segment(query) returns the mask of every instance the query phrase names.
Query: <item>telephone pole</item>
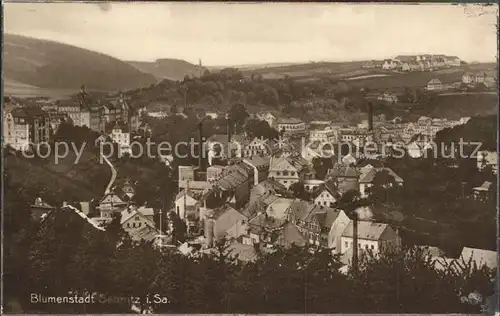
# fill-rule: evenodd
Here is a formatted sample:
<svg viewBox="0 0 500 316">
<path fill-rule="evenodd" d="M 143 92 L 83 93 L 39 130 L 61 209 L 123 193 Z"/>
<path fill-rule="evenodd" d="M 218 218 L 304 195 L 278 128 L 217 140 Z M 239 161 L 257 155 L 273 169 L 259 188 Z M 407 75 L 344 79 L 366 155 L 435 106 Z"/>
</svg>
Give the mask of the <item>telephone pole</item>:
<svg viewBox="0 0 500 316">
<path fill-rule="evenodd" d="M 354 210 L 353 213 L 354 217 L 353 222 L 353 250 L 352 265 L 355 272 L 359 271 L 358 270 L 358 216 L 357 214 Z"/>
</svg>

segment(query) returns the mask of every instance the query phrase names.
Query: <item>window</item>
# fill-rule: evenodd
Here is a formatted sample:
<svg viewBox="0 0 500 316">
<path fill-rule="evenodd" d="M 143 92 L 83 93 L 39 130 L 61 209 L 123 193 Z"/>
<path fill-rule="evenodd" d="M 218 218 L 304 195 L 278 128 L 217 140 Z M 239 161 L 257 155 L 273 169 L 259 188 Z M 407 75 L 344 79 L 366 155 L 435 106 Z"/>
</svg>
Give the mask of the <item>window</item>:
<svg viewBox="0 0 500 316">
<path fill-rule="evenodd" d="M 139 216 L 136 216 L 135 219 L 135 221 L 138 221 L 139 220 Z"/>
<path fill-rule="evenodd" d="M 295 172 L 292 171 L 291 174 L 293 176 L 295 176 Z"/>
<path fill-rule="evenodd" d="M 288 176 L 288 171 L 283 171 L 283 175 L 286 176 Z"/>
<path fill-rule="evenodd" d="M 349 242 L 347 241 L 345 241 L 345 247 L 348 248 L 349 244 Z"/>
<path fill-rule="evenodd" d="M 281 173 L 278 171 L 276 173 L 277 176 L 280 176 Z"/>
<path fill-rule="evenodd" d="M 371 249 L 373 250 L 374 249 L 374 245 L 371 245 Z"/>
</svg>

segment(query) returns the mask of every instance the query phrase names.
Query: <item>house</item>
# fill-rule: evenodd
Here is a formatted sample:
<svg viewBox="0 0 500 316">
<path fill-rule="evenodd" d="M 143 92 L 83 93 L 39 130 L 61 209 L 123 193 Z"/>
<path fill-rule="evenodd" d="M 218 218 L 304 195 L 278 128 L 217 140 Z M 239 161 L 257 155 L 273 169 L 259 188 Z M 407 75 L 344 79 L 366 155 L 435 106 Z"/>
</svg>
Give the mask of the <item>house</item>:
<svg viewBox="0 0 500 316">
<path fill-rule="evenodd" d="M 363 169 L 359 179 L 359 190 L 361 197 L 367 197 L 369 194 L 369 188 L 373 187 L 375 178 L 377 173 L 383 172 L 387 172 L 391 176 L 393 177 L 396 185 L 403 185 L 404 182 L 402 178 L 395 173 L 392 169 L 386 167 L 382 168 L 373 168 L 375 167 L 370 168 L 368 167 Z"/>
<path fill-rule="evenodd" d="M 462 83 L 469 84 L 473 84 L 484 83 L 485 80 L 487 76 L 487 74 L 483 72 L 484 73 L 477 73 L 465 72 L 462 76 Z"/>
<path fill-rule="evenodd" d="M 289 189 L 292 184 L 299 182 L 304 180 L 304 176 L 307 171 L 307 162 L 300 157 L 288 157 L 276 158 L 272 157 L 270 163 L 269 173 L 268 177 L 277 181 L 282 184 Z"/>
<path fill-rule="evenodd" d="M 253 184 L 254 186 L 268 178 L 271 157 L 267 156 L 254 156 L 250 158 L 243 159 L 243 162 L 249 166 L 253 169 Z"/>
<path fill-rule="evenodd" d="M 281 197 L 272 195 L 267 197 L 262 200 L 262 203 L 267 206 L 265 212 L 268 216 L 276 219 L 281 221 L 285 221 L 287 216 L 287 211 L 290 206 L 294 201 L 293 199 L 289 198 Z"/>
<path fill-rule="evenodd" d="M 493 173 L 496 174 L 498 169 L 498 156 L 497 152 L 493 151 L 486 151 L 482 150 L 484 151 L 479 151 L 477 154 L 477 167 L 480 171 L 481 170 L 488 166 L 492 169 Z"/>
<path fill-rule="evenodd" d="M 278 131 L 283 133 L 286 136 L 299 136 L 305 134 L 306 128 L 305 124 L 302 120 L 295 118 L 281 118 L 277 120 L 277 127 Z"/>
<path fill-rule="evenodd" d="M 110 102 L 106 102 L 102 104 L 103 113 L 103 117 L 106 123 L 113 122 L 114 122 L 121 119 L 122 117 L 122 110 L 120 107 L 116 107 L 113 103 Z"/>
<path fill-rule="evenodd" d="M 308 178 L 310 179 L 305 179 L 303 182 L 305 190 L 309 192 L 311 192 L 317 189 L 317 188 L 325 183 L 325 181 L 320 179 L 316 179 Z"/>
<path fill-rule="evenodd" d="M 207 178 L 207 182 L 213 184 L 215 183 L 224 176 L 226 168 L 226 166 L 214 165 L 207 167 L 206 178 Z"/>
<path fill-rule="evenodd" d="M 397 68 L 398 62 L 394 60 L 388 59 L 383 60 L 382 69 L 391 70 Z"/>
<path fill-rule="evenodd" d="M 225 205 L 219 208 L 212 210 L 207 210 L 207 212 L 204 220 L 205 224 L 204 232 L 207 245 L 211 245 L 214 240 L 219 240 L 225 237 L 227 231 L 237 223 L 248 219 L 229 204 L 225 204 Z"/>
<path fill-rule="evenodd" d="M 129 97 L 125 97 L 123 93 L 120 92 L 118 97 L 108 99 L 107 102 L 111 104 L 116 110 L 116 120 L 120 120 L 127 124 L 131 132 L 136 132 L 140 125 L 140 115 L 144 110 L 144 108 L 138 108 L 133 106 L 129 101 Z"/>
<path fill-rule="evenodd" d="M 44 111 L 37 107 L 30 106 L 28 107 L 17 107 L 6 113 L 4 117 L 3 126 L 3 136 L 4 144 L 8 145 L 17 150 L 30 150 L 34 146 L 48 142 L 50 137 L 50 124 L 48 114 Z"/>
<path fill-rule="evenodd" d="M 422 150 L 418 144 L 416 144 L 418 143 L 414 141 L 407 145 L 407 151 L 408 155 L 412 158 L 418 158 L 422 157 Z"/>
<path fill-rule="evenodd" d="M 290 206 L 286 214 L 289 222 L 295 225 L 306 239 L 309 244 L 313 244 L 331 249 L 336 253 L 340 253 L 340 238 L 350 220 L 342 210 L 337 210 L 332 208 L 320 206 L 305 201 L 295 200 Z"/>
<path fill-rule="evenodd" d="M 377 97 L 377 101 L 378 100 L 384 101 L 389 103 L 393 103 L 393 104 L 398 102 L 398 97 L 395 95 L 388 92 L 385 92 Z"/>
<path fill-rule="evenodd" d="M 103 196 L 99 203 L 96 209 L 100 211 L 100 217 L 105 219 L 111 220 L 113 216 L 113 213 L 120 212 L 126 208 L 128 203 L 121 197 L 113 192 L 111 192 Z"/>
<path fill-rule="evenodd" d="M 198 203 L 201 196 L 201 194 L 184 189 L 176 195 L 174 205 L 175 203 L 175 209 L 178 216 L 182 219 L 186 218 L 188 211 L 195 211 L 195 207 Z"/>
<path fill-rule="evenodd" d="M 49 213 L 51 211 L 55 210 L 55 207 L 53 207 L 46 203 L 39 197 L 37 197 L 32 205 L 30 205 L 31 212 L 31 218 L 36 221 L 40 221 L 44 215 L 45 214 Z"/>
<path fill-rule="evenodd" d="M 114 143 L 118 144 L 118 157 L 122 157 L 126 154 L 130 155 L 132 153 L 131 146 L 131 135 L 129 126 L 125 123 L 120 121 L 116 121 L 115 123 L 108 124 L 106 131 L 111 138 Z"/>
<path fill-rule="evenodd" d="M 401 239 L 397 232 L 387 224 L 368 221 L 358 221 L 358 250 L 369 250 L 376 254 L 387 249 L 400 249 L 401 245 Z M 353 241 L 353 221 L 351 220 L 341 236 L 341 253 L 344 254 L 350 250 L 352 251 Z"/>
<path fill-rule="evenodd" d="M 312 142 L 327 143 L 331 144 L 336 143 L 338 142 L 339 134 L 338 136 L 339 132 L 338 129 L 334 129 L 329 126 L 325 126 L 327 127 L 317 129 L 311 128 L 309 131 L 309 141 Z"/>
<path fill-rule="evenodd" d="M 427 85 L 427 90 L 432 91 L 438 90 L 442 90 L 443 89 L 443 85 L 441 81 L 439 79 L 435 78 L 429 81 Z"/>
<path fill-rule="evenodd" d="M 235 203 L 238 207 L 242 206 L 248 202 L 250 195 L 250 191 L 255 182 L 254 173 L 254 168 L 242 162 L 238 164 L 229 166 L 226 170 L 226 174 L 217 181 L 214 185 L 214 193 L 216 193 L 227 198 L 227 202 Z"/>
<path fill-rule="evenodd" d="M 325 179 L 325 181 L 333 180 L 340 193 L 344 193 L 351 190 L 359 190 L 359 186 L 358 182 L 359 176 L 359 172 L 352 166 L 347 165 L 342 163 L 336 163 L 333 168 L 328 170 Z"/>
<path fill-rule="evenodd" d="M 281 228 L 278 235 L 277 239 L 276 244 L 285 248 L 289 248 L 295 246 L 302 247 L 308 244 L 308 240 L 300 231 L 297 226 L 290 222 L 286 222 Z"/>
<path fill-rule="evenodd" d="M 80 126 L 86 126 L 92 130 L 98 132 L 104 131 L 105 125 L 105 121 L 103 115 L 103 110 L 100 104 L 97 99 L 90 96 L 85 90 L 85 86 L 82 84 L 80 93 L 76 94 L 75 101 L 78 106 L 79 106 L 80 116 L 79 124 L 74 124 Z"/>
<path fill-rule="evenodd" d="M 474 197 L 475 199 L 486 200 L 488 197 L 488 193 L 490 192 L 492 183 L 488 181 L 485 181 L 482 185 L 478 187 L 474 187 L 473 190 Z"/>
<path fill-rule="evenodd" d="M 339 197 L 338 189 L 333 181 L 328 181 L 318 187 L 313 194 L 312 199 L 313 197 L 313 203 L 319 206 L 327 206 L 332 207 L 337 201 Z"/>
<path fill-rule="evenodd" d="M 276 141 L 269 139 L 259 138 L 255 137 L 251 142 L 247 144 L 243 144 L 243 154 L 242 156 L 247 158 L 258 155 L 273 155 L 278 149 L 278 145 Z"/>
<path fill-rule="evenodd" d="M 150 241 L 154 239 L 158 232 L 156 230 L 154 221 L 150 218 L 152 217 L 151 213 L 152 209 L 144 209 L 142 210 L 147 211 L 146 215 L 142 213 L 136 208 L 131 206 L 121 212 L 121 218 L 120 223 L 125 232 L 126 232 L 131 236 L 132 240 L 143 240 Z"/>
</svg>

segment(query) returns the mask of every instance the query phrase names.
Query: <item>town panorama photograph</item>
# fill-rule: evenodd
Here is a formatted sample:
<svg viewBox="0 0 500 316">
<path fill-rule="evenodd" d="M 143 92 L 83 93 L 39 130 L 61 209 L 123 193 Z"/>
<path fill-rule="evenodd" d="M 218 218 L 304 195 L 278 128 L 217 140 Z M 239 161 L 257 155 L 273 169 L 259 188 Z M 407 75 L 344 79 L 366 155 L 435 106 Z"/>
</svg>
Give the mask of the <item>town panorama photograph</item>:
<svg viewBox="0 0 500 316">
<path fill-rule="evenodd" d="M 8 2 L 3 2 L 2 67 L 2 313 L 33 314 L 387 314 L 475 314 L 498 315 L 498 139 L 498 4 L 283 3 L 77 2 Z"/>
</svg>

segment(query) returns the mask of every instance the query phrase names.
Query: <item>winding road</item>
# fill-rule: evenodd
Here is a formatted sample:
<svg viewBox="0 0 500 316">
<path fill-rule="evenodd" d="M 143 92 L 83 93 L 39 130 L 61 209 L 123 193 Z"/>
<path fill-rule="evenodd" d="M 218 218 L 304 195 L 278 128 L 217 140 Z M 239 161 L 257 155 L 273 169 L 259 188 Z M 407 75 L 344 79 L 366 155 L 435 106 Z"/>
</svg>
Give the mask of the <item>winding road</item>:
<svg viewBox="0 0 500 316">
<path fill-rule="evenodd" d="M 107 157 L 106 157 L 102 155 L 102 157 L 106 162 L 111 169 L 112 174 L 111 177 L 110 181 L 105 191 L 105 195 L 109 193 L 110 193 L 111 190 L 114 183 L 116 179 L 117 173 L 116 169 L 114 167 Z"/>
</svg>

